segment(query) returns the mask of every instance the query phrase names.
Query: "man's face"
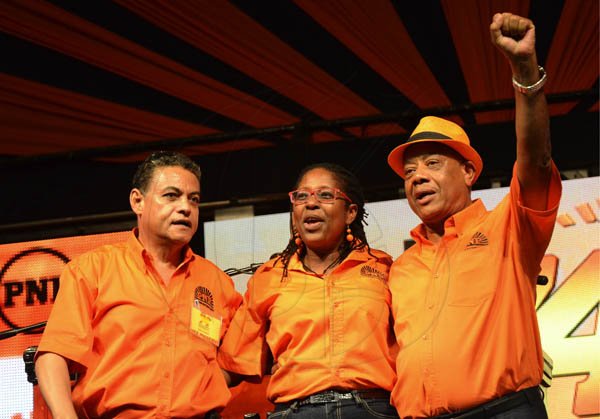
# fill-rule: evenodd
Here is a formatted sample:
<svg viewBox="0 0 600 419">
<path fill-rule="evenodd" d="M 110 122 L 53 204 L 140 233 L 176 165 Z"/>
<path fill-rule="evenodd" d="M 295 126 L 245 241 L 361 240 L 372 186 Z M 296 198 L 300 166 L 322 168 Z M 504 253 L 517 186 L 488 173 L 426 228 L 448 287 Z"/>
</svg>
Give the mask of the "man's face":
<svg viewBox="0 0 600 419">
<path fill-rule="evenodd" d="M 200 186 L 197 177 L 192 173 L 178 166 L 169 166 L 155 169 L 153 176 L 144 194 L 139 194 L 139 202 L 132 202 L 132 206 L 138 217 L 138 225 L 140 232 L 140 236 L 158 243 L 165 243 L 175 245 L 184 245 L 190 242 L 198 227 L 198 221 L 200 197 Z"/>
<path fill-rule="evenodd" d="M 470 190 L 474 176 L 474 168 L 470 162 L 466 162 L 450 148 L 442 144 L 429 142 L 414 144 L 405 151 L 404 158 L 405 191 L 410 207 L 426 225 L 443 224 L 446 219 L 465 208 L 471 203 Z"/>
</svg>

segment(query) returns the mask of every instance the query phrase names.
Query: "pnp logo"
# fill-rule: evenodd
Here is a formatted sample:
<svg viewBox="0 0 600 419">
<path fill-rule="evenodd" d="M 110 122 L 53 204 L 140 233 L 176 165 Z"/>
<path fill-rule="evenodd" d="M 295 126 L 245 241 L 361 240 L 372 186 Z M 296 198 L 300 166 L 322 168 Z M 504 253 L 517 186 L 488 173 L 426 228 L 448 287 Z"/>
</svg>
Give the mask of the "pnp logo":
<svg viewBox="0 0 600 419">
<path fill-rule="evenodd" d="M 53 303 L 56 297 L 59 287 L 59 277 L 69 259 L 66 255 L 54 249 L 41 247 L 28 249 L 20 252 L 11 257 L 0 270 L 0 316 L 7 326 L 14 328 L 22 327 L 47 320 Z"/>
</svg>

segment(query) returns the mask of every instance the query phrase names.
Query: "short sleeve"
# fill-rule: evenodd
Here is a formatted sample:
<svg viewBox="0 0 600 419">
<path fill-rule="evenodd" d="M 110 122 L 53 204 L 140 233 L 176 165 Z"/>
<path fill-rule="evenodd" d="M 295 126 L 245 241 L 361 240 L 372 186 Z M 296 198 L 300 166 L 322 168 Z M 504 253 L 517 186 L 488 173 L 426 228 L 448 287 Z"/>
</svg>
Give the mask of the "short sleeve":
<svg viewBox="0 0 600 419">
<path fill-rule="evenodd" d="M 97 294 L 94 282 L 87 278 L 76 261 L 71 261 L 60 276 L 60 286 L 37 352 L 39 354 L 46 352 L 52 352 L 72 361 L 87 367 L 86 359 L 91 350 L 93 342 L 92 324 L 93 302 Z"/>
<path fill-rule="evenodd" d="M 220 364 L 223 369 L 244 375 L 255 376 L 262 376 L 266 367 L 266 361 L 268 353 L 268 349 L 265 339 L 267 324 L 266 312 L 260 309 L 254 294 L 256 275 L 248 281 L 248 289 L 244 297 L 242 304 L 236 312 L 219 349 L 218 358 Z"/>
<path fill-rule="evenodd" d="M 546 210 L 536 210 L 523 206 L 521 198 L 521 188 L 516 173 L 516 163 L 513 169 L 513 175 L 510 187 L 510 200 L 512 208 L 511 212 L 513 216 L 511 220 L 511 241 L 519 250 L 519 257 L 522 264 L 531 277 L 535 278 L 540 269 L 539 265 L 550 242 L 555 224 L 562 191 L 562 185 L 559 172 L 553 162 L 551 176 L 548 187 Z"/>
</svg>

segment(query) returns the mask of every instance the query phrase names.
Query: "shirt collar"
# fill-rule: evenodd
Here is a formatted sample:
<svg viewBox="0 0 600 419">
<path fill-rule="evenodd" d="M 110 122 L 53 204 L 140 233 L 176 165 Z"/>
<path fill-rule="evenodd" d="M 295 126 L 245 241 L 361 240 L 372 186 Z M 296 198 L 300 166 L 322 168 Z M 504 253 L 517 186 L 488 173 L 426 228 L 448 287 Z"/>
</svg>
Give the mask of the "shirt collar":
<svg viewBox="0 0 600 419">
<path fill-rule="evenodd" d="M 352 250 L 348 256 L 338 265 L 339 266 L 348 262 L 349 261 L 364 262 L 371 258 L 369 254 L 366 245 L 364 248 Z M 299 257 L 297 252 L 292 255 L 288 266 L 288 270 L 293 270 L 298 271 L 307 272 L 302 263 Z M 371 252 L 374 253 L 373 249 Z M 333 269 L 337 269 L 337 267 Z"/>
<path fill-rule="evenodd" d="M 144 248 L 142 244 L 138 239 L 138 234 L 139 232 L 137 227 L 134 227 L 127 241 L 127 247 L 129 251 L 132 255 L 132 259 L 140 269 L 145 270 L 147 266 L 146 263 L 147 260 L 151 260 L 152 258 L 148 251 Z M 182 266 L 188 263 L 195 258 L 195 254 L 189 246 L 185 246 L 185 254 L 182 263 L 179 265 Z"/>
<path fill-rule="evenodd" d="M 131 232 L 126 243 L 129 252 L 132 259 L 139 269 L 145 270 L 146 268 L 144 261 L 145 260 L 144 256 L 145 250 L 142 245 L 137 238 L 138 234 L 138 230 L 136 226 Z"/>
<path fill-rule="evenodd" d="M 445 231 L 445 235 L 453 234 L 460 236 L 464 230 L 468 229 L 472 225 L 476 223 L 487 211 L 481 199 L 478 198 L 472 202 L 472 204 L 450 217 L 444 222 Z M 427 240 L 426 229 L 424 223 L 421 223 L 410 232 L 412 238 L 420 245 Z"/>
</svg>

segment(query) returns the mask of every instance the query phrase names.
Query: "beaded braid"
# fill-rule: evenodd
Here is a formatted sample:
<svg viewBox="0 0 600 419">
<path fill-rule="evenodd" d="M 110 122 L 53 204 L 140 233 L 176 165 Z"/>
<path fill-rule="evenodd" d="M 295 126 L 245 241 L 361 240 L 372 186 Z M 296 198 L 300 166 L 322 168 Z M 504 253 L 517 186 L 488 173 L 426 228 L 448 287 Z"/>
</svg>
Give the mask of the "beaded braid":
<svg viewBox="0 0 600 419">
<path fill-rule="evenodd" d="M 365 209 L 365 200 L 361 185 L 356 176 L 351 172 L 338 164 L 325 162 L 309 165 L 302 170 L 295 183 L 295 187 L 297 187 L 305 174 L 314 169 L 320 168 L 329 171 L 334 177 L 339 184 L 340 189 L 357 205 L 357 214 L 355 219 L 350 225 L 354 239 L 351 243 L 346 240 L 342 240 L 339 248 L 340 256 L 340 260 L 344 260 L 350 253 L 353 250 L 361 249 L 366 247 L 371 256 L 377 257 L 371 253 L 364 229 L 364 225 L 367 225 L 366 218 L 368 214 Z M 304 257 L 306 250 L 303 246 L 298 246 L 295 242 L 295 232 L 293 228 L 292 217 L 292 207 L 290 207 L 290 239 L 286 247 L 275 261 L 274 265 L 280 261 L 283 265 L 282 281 L 287 278 L 288 272 L 288 265 L 293 254 L 300 250 L 300 258 Z M 347 201 L 345 205 L 350 205 Z M 347 234 L 344 230 L 343 235 Z"/>
</svg>

